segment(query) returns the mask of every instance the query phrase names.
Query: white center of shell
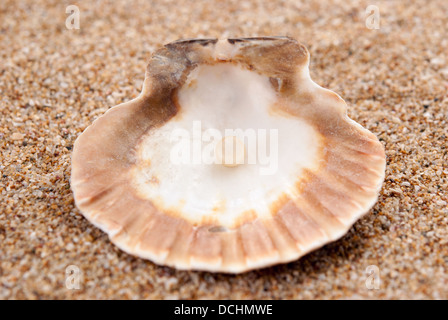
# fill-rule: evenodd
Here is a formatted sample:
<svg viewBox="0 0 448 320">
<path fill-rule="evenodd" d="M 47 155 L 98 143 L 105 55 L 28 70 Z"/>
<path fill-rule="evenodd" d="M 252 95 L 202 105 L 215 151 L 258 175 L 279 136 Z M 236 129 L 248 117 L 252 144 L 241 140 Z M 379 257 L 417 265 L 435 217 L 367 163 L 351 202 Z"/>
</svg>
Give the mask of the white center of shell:
<svg viewBox="0 0 448 320">
<path fill-rule="evenodd" d="M 244 163 L 246 150 L 244 142 L 236 136 L 226 136 L 220 140 L 216 144 L 214 153 L 215 155 L 216 163 L 221 164 L 227 167 L 235 167 L 239 165 Z"/>
<path fill-rule="evenodd" d="M 314 170 L 319 166 L 322 145 L 318 132 L 305 121 L 275 110 L 274 104 L 280 103 L 276 92 L 267 77 L 230 63 L 220 63 L 215 65 L 200 65 L 190 73 L 185 84 L 178 91 L 179 112 L 174 118 L 145 136 L 137 147 L 138 164 L 133 171 L 133 180 L 140 196 L 153 202 L 159 210 L 180 216 L 194 223 L 232 227 L 245 220 L 246 214 L 255 215 L 261 218 L 271 216 L 273 204 L 285 194 L 294 193 L 305 169 Z"/>
</svg>

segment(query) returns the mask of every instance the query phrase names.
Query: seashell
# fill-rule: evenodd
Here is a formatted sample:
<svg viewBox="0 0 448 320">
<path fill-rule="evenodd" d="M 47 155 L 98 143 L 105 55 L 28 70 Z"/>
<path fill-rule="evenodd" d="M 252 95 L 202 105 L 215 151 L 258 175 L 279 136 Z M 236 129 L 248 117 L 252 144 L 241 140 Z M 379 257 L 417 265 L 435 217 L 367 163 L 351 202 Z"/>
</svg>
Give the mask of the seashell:
<svg viewBox="0 0 448 320">
<path fill-rule="evenodd" d="M 346 116 L 347 105 L 337 94 L 315 84 L 308 75 L 309 54 L 306 48 L 295 40 L 287 37 L 220 39 L 196 39 L 175 41 L 157 50 L 150 59 L 141 95 L 134 100 L 111 108 L 82 133 L 76 141 L 73 152 L 71 184 L 76 204 L 86 218 L 109 235 L 112 242 L 128 253 L 179 269 L 235 273 L 292 261 L 344 235 L 357 219 L 366 214 L 376 201 L 385 173 L 385 152 L 376 136 Z"/>
</svg>

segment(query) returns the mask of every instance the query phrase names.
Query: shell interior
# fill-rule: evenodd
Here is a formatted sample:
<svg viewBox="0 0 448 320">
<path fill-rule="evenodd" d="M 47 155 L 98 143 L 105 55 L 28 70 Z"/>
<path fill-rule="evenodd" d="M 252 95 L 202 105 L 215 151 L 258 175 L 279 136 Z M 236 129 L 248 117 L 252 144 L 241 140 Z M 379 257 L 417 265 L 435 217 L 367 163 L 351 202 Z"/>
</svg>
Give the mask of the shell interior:
<svg viewBox="0 0 448 320">
<path fill-rule="evenodd" d="M 176 268 L 236 273 L 297 259 L 308 252 L 340 237 L 374 204 L 384 178 L 385 158 L 383 147 L 376 137 L 346 116 L 346 104 L 338 95 L 317 85 L 310 79 L 308 70 L 309 54 L 305 47 L 293 39 L 285 37 L 221 39 L 193 39 L 173 42 L 155 52 L 148 66 L 143 90 L 138 98 L 113 108 L 93 123 L 76 141 L 72 161 L 72 183 L 76 204 L 90 221 L 108 233 L 113 242 L 127 252 Z"/>
</svg>

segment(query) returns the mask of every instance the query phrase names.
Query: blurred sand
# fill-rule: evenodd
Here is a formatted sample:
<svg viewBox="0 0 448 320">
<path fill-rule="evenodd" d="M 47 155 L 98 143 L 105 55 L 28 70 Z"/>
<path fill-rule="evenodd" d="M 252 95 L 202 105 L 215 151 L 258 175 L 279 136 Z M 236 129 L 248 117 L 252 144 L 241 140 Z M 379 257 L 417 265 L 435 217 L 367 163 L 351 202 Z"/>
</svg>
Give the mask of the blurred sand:
<svg viewBox="0 0 448 320">
<path fill-rule="evenodd" d="M 80 11 L 80 30 L 70 30 L 65 27 L 66 9 L 70 1 L 25 1 L 1 0 L 0 8 L 0 298 L 54 299 L 87 298 L 192 298 L 276 299 L 419 298 L 448 298 L 448 146 L 448 38 L 448 1 L 299 1 L 149 1 L 77 1 Z M 319 84 L 340 94 L 349 104 L 349 116 L 377 135 L 386 148 L 387 160 L 386 180 L 378 202 L 368 215 L 355 224 L 344 238 L 310 254 L 296 262 L 236 276 L 198 272 L 181 272 L 127 255 L 110 243 L 106 235 L 87 222 L 75 207 L 69 185 L 71 148 L 76 137 L 108 108 L 137 96 L 142 84 L 146 64 L 152 51 L 161 45 L 179 38 L 248 36 L 289 35 L 306 44 L 311 54 L 311 76 Z M 84 272 L 80 290 L 68 290 L 65 286 L 65 268 L 69 265 L 77 265 Z M 365 27 L 365 9 L 370 4 L 378 5 L 381 16 L 380 30 L 370 30 Z M 380 290 L 367 290 L 365 269 L 370 265 L 378 265 L 381 281 Z"/>
</svg>

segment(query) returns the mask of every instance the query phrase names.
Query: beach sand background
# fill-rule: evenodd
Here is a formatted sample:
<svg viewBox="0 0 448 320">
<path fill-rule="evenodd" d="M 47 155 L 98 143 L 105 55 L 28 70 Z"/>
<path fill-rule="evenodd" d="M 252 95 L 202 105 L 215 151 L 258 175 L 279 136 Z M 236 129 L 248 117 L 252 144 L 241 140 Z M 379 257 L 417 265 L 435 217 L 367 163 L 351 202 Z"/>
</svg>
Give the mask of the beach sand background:
<svg viewBox="0 0 448 320">
<path fill-rule="evenodd" d="M 196 299 L 200 298 L 263 299 L 283 299 L 448 298 L 448 146 L 448 1 L 438 1 L 258 1 L 252 0 L 230 1 L 37 1 L 1 0 L 0 8 L 0 299 L 7 299 L 129 299 Z M 179 38 L 222 37 L 285 35 L 294 37 L 307 46 L 311 55 L 310 74 L 317 83 L 338 93 L 348 102 L 348 115 L 377 135 L 385 147 L 387 156 L 386 179 L 377 204 L 341 239 L 294 262 L 239 275 L 232 275 L 179 271 L 128 255 L 110 243 L 107 236 L 88 222 L 74 205 L 70 184 L 70 160 L 74 141 L 81 132 L 110 107 L 137 97 L 140 91 L 148 58 L 157 47 Z M 66 267 L 74 264 L 82 271 L 81 288 L 73 291 L 66 288 Z M 80 29 L 66 29 L 66 6 L 76 4 L 80 11 Z M 366 28 L 366 7 L 376 5 L 380 11 L 380 29 Z M 368 289 L 366 267 L 377 265 L 381 282 L 379 289 Z"/>
</svg>

